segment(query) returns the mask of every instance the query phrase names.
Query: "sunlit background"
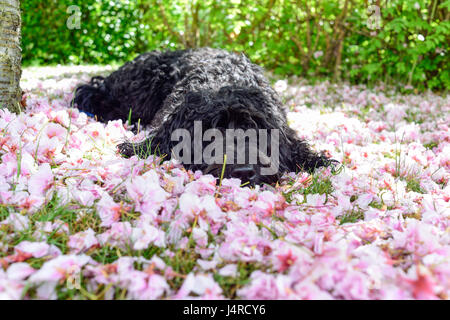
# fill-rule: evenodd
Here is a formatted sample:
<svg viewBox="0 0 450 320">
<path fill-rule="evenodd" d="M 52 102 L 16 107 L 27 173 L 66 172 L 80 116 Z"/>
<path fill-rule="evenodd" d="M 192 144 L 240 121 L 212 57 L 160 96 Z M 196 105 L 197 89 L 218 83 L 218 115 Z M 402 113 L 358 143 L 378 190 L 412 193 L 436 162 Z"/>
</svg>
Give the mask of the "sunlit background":
<svg viewBox="0 0 450 320">
<path fill-rule="evenodd" d="M 313 79 L 325 77 L 336 80 L 346 79 L 354 83 L 375 83 L 379 81 L 389 84 L 411 85 L 420 89 L 429 88 L 442 91 L 450 86 L 448 47 L 450 32 L 449 12 L 450 2 L 442 0 L 354 0 L 325 0 L 321 1 L 301 0 L 261 0 L 257 1 L 241 0 L 175 0 L 171 1 L 153 0 L 47 0 L 22 0 L 23 20 L 23 57 L 25 65 L 70 64 L 99 64 L 120 63 L 148 50 L 187 48 L 207 46 L 218 47 L 245 53 L 255 62 L 280 75 L 297 75 Z M 73 19 L 74 15 L 80 15 L 79 24 L 76 28 L 68 28 L 68 19 Z"/>
</svg>

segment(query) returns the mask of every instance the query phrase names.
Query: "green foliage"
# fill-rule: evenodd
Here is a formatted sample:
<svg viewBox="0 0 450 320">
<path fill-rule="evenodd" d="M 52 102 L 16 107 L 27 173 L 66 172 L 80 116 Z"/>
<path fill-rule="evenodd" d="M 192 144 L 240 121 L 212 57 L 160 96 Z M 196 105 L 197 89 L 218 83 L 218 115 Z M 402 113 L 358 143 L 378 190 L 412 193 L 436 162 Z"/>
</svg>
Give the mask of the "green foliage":
<svg viewBox="0 0 450 320">
<path fill-rule="evenodd" d="M 25 63 L 107 63 L 113 61 L 119 62 L 133 58 L 137 53 L 154 49 L 175 49 L 207 46 L 218 47 L 245 53 L 254 61 L 280 75 L 297 75 L 309 77 L 326 77 L 338 80 L 372 84 L 380 80 L 389 84 L 410 85 L 423 89 L 428 88 L 442 90 L 450 88 L 450 72 L 448 45 L 450 39 L 449 0 L 397 0 L 389 1 L 343 0 L 339 1 L 329 0 L 318 1 L 304 0 L 147 0 L 89 0 L 85 1 L 65 0 L 50 0 L 44 4 L 38 0 L 22 1 L 23 13 L 23 46 Z M 66 12 L 68 5 L 78 5 L 82 13 L 80 30 L 69 30 L 65 24 L 70 15 Z"/>
<path fill-rule="evenodd" d="M 352 47 L 354 55 L 349 54 L 343 68 L 350 70 L 352 80 L 377 79 L 382 79 L 389 83 L 401 82 L 410 85 L 414 84 L 419 87 L 438 88 L 450 87 L 449 60 L 448 44 L 450 36 L 450 28 L 449 13 L 450 1 L 431 0 L 431 1 L 402 0 L 389 2 L 387 6 L 382 8 L 381 28 L 368 34 L 364 32 L 364 15 L 355 13 L 354 26 L 355 30 L 363 30 L 358 33 L 365 39 L 356 46 L 347 41 L 347 47 Z M 356 34 L 347 39 L 354 41 Z"/>
<path fill-rule="evenodd" d="M 24 64 L 53 64 L 57 63 L 66 64 L 70 63 L 77 64 L 84 62 L 89 63 L 104 64 L 114 61 L 122 61 L 134 57 L 135 53 L 146 49 L 146 43 L 143 36 L 144 29 L 140 26 L 142 14 L 135 1 L 127 0 L 123 1 L 87 0 L 29 0 L 21 1 L 22 13 L 22 43 Z M 76 5 L 81 13 L 80 24 L 80 29 L 75 28 L 71 29 L 67 26 L 68 19 L 76 14 L 75 10 L 69 12 L 68 7 Z"/>
</svg>

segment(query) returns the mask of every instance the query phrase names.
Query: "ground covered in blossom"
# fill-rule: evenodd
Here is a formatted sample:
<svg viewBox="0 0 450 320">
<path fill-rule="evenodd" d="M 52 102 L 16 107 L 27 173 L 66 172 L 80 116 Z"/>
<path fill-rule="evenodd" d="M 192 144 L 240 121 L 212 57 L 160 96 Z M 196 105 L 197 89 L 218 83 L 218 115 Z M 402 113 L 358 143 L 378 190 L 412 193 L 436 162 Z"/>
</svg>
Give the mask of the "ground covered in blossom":
<svg viewBox="0 0 450 320">
<path fill-rule="evenodd" d="M 22 87 L 26 92 L 26 111 L 18 116 L 0 109 L 0 299 L 377 299 L 450 299 L 450 98 L 428 93 L 397 93 L 387 88 L 329 84 L 325 82 L 312 86 L 300 80 L 280 81 L 274 83 L 289 110 L 289 124 L 317 150 L 325 150 L 344 165 L 340 171 L 321 170 L 312 175 L 302 173 L 286 175 L 279 185 L 253 188 L 240 187 L 240 180 L 224 179 L 220 184 L 211 176 L 185 171 L 181 165 L 152 156 L 145 160 L 121 158 L 114 147 L 125 139 L 140 140 L 147 134 L 142 130 L 136 135 L 121 120 L 102 125 L 71 107 L 73 89 L 77 83 L 89 79 L 88 75 L 111 70 L 97 67 L 28 68 L 24 71 Z"/>
</svg>

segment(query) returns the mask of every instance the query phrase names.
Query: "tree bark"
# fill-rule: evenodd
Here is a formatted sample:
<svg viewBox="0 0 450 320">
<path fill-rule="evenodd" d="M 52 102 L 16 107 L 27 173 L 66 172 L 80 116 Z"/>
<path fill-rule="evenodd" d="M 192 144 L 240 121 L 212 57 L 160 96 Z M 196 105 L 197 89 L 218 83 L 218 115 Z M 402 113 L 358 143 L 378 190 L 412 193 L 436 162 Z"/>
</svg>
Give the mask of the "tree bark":
<svg viewBox="0 0 450 320">
<path fill-rule="evenodd" d="M 21 27 L 20 4 L 19 0 L 0 0 L 0 108 L 8 108 L 10 111 L 18 113 L 21 111 L 20 103 L 22 95 L 20 87 L 21 67 L 21 60 L 20 33 Z"/>
</svg>

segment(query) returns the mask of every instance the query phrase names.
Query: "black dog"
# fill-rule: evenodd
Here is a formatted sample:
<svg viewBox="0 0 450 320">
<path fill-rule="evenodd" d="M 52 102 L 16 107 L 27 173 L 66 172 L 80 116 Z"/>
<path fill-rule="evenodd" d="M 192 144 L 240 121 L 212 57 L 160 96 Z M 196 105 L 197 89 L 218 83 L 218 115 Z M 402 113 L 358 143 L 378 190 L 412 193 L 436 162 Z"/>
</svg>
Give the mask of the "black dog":
<svg viewBox="0 0 450 320">
<path fill-rule="evenodd" d="M 128 120 L 130 116 L 133 123 L 139 122 L 143 125 L 149 125 L 151 129 L 151 137 L 139 144 L 125 143 L 118 146 L 121 153 L 125 156 L 136 154 L 142 156 L 157 152 L 172 157 L 174 149 L 179 142 L 171 136 L 176 129 L 186 129 L 191 137 L 195 137 L 196 123 L 201 122 L 201 134 L 213 127 L 226 136 L 227 129 L 244 129 L 268 130 L 266 143 L 251 144 L 249 135 L 243 144 L 239 145 L 236 137 L 215 141 L 224 145 L 226 159 L 221 159 L 222 155 L 215 150 L 211 154 L 216 156 L 214 163 L 203 160 L 183 149 L 180 154 L 184 159 L 183 164 L 187 169 L 198 170 L 220 177 L 237 177 L 252 184 L 271 183 L 276 182 L 284 172 L 289 172 L 303 170 L 311 172 L 317 167 L 326 166 L 336 162 L 312 151 L 306 142 L 298 138 L 293 130 L 287 126 L 286 115 L 279 98 L 264 76 L 261 68 L 251 62 L 244 56 L 217 49 L 203 48 L 203 49 L 146 53 L 127 63 L 107 77 L 95 77 L 87 84 L 77 88 L 75 102 L 80 110 L 97 116 L 99 120 L 105 122 L 116 119 Z M 182 145 L 195 148 L 199 145 L 204 149 L 209 142 L 201 138 Z M 262 169 L 270 166 L 275 167 L 277 171 L 262 175 Z M 256 162 L 250 162 L 250 152 L 259 155 Z M 277 142 L 272 129 L 278 129 Z M 229 145 L 238 146 L 233 150 L 225 149 Z M 245 161 L 238 161 L 240 156 L 245 156 Z M 278 157 L 271 158 L 276 152 Z"/>
</svg>

